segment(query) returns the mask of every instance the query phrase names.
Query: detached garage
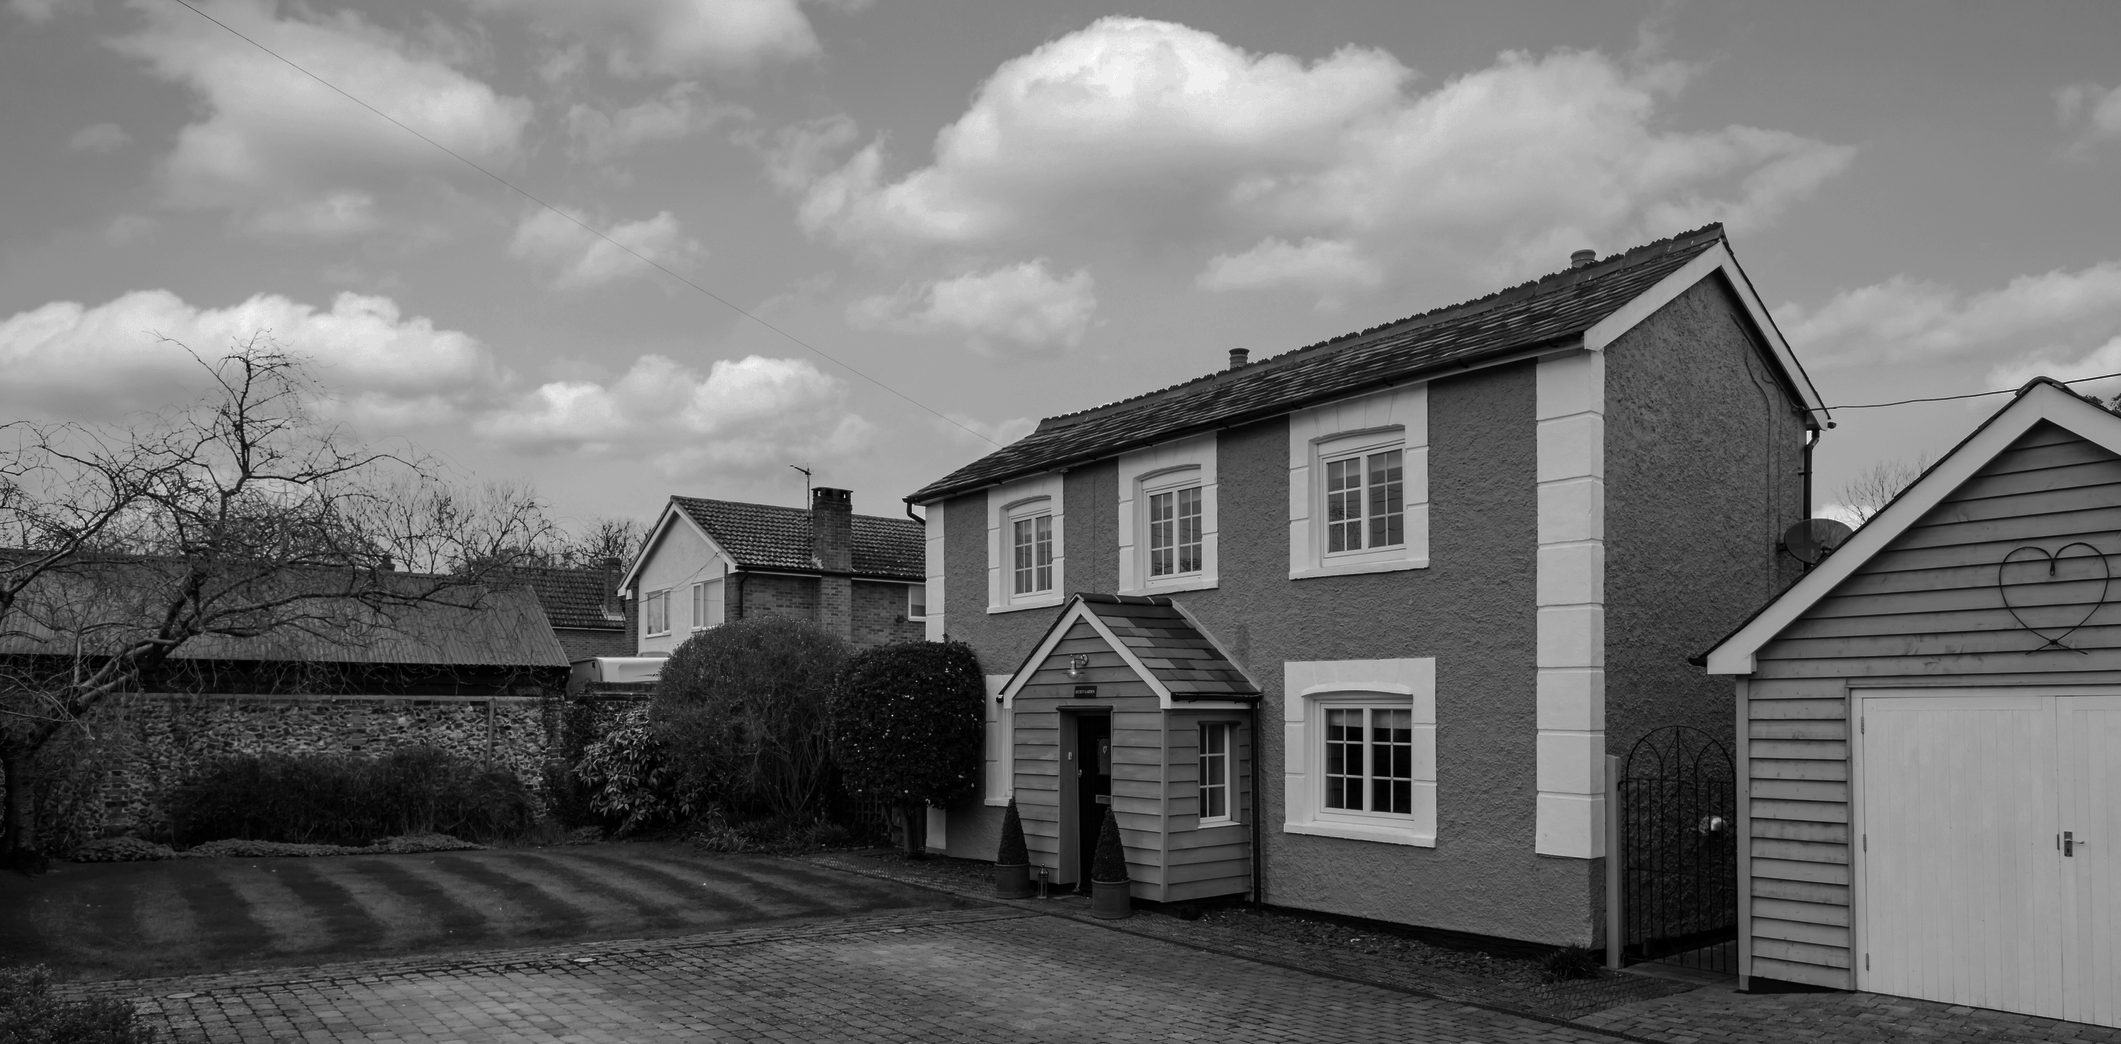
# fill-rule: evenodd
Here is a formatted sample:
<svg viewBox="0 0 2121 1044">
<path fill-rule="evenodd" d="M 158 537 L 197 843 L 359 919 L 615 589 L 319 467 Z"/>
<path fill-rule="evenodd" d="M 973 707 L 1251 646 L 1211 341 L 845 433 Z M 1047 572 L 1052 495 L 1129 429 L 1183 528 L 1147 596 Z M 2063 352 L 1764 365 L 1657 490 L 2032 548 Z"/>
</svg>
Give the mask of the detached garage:
<svg viewBox="0 0 2121 1044">
<path fill-rule="evenodd" d="M 1740 980 L 1760 978 L 1878 992 L 2121 1027 L 2121 601 L 2121 419 L 2050 380 L 2037 379 L 1783 595 L 1706 655 L 1709 672 L 1736 678 L 1740 789 Z"/>
</svg>

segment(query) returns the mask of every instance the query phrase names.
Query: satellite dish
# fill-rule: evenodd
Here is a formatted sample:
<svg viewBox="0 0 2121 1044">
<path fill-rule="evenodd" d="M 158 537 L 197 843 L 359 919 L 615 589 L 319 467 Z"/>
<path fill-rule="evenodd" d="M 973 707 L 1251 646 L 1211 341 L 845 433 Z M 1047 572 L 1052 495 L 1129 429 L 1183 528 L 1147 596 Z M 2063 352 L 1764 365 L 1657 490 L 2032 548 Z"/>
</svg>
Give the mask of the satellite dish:
<svg viewBox="0 0 2121 1044">
<path fill-rule="evenodd" d="M 1782 538 L 1783 549 L 1807 565 L 1814 565 L 1844 543 L 1854 531 L 1847 525 L 1831 518 L 1814 518 L 1797 522 L 1786 530 Z"/>
</svg>

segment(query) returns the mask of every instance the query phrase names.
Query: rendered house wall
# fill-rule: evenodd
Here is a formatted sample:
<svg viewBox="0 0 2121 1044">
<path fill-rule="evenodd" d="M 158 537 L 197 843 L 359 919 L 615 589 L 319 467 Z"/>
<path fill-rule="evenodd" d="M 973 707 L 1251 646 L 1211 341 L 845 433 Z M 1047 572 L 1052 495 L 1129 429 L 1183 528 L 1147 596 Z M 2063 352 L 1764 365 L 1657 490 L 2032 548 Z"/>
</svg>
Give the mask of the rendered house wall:
<svg viewBox="0 0 2121 1044">
<path fill-rule="evenodd" d="M 2101 606 L 2067 640 L 2076 651 L 2035 651 L 2042 644 L 2003 608 L 1997 588 L 1998 566 L 2011 550 L 2031 544 L 2051 551 L 2084 540 L 2108 556 L 2121 553 L 2121 457 L 2044 422 L 2031 429 L 1756 653 L 1756 671 L 1742 683 L 1740 712 L 1747 724 L 1751 903 L 1740 929 L 1750 937 L 1746 975 L 1855 989 L 1851 926 L 1854 893 L 1850 778 L 1851 686 L 2112 684 L 2121 668 L 2121 610 Z"/>
<path fill-rule="evenodd" d="M 1749 341 L 1738 306 L 1718 279 L 1699 283 L 1611 345 L 1607 352 L 1606 473 L 1606 752 L 1624 758 L 1641 735 L 1666 725 L 1690 725 L 1718 738 L 1736 756 L 1727 684 L 1687 663 L 1793 582 L 1803 566 L 1778 548 L 1782 531 L 1806 516 L 1802 485 L 1803 416 Z"/>
<path fill-rule="evenodd" d="M 670 652 L 691 635 L 691 585 L 722 576 L 723 563 L 705 539 L 689 526 L 677 523 L 669 527 L 660 541 L 645 552 L 645 563 L 634 580 L 633 601 L 642 606 L 650 593 L 668 591 L 668 633 L 654 635 L 647 633 L 645 614 L 636 609 L 632 614 L 638 653 Z"/>
</svg>

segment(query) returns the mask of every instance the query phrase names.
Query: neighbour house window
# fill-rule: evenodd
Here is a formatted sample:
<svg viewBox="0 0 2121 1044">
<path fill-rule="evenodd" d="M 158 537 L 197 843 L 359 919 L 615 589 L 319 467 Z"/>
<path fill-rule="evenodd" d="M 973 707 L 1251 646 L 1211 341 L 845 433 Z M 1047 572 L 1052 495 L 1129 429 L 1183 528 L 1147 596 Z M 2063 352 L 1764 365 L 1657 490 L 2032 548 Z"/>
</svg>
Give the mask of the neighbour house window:
<svg viewBox="0 0 2121 1044">
<path fill-rule="evenodd" d="M 1327 554 L 1400 546 L 1405 543 L 1405 509 L 1404 450 L 1396 448 L 1377 452 L 1363 453 L 1324 461 Z"/>
<path fill-rule="evenodd" d="M 1405 815 L 1413 811 L 1413 734 L 1411 709 L 1404 707 L 1331 707 L 1325 710 L 1322 806 L 1327 809 Z"/>
<path fill-rule="evenodd" d="M 926 584 L 909 584 L 907 588 L 907 603 L 906 616 L 909 621 L 924 620 L 927 615 Z"/>
<path fill-rule="evenodd" d="M 1011 518 L 1012 575 L 1012 595 L 1045 593 L 1053 590 L 1053 539 L 1051 513 L 1041 513 L 1027 517 Z"/>
<path fill-rule="evenodd" d="M 692 629 L 701 630 L 723 624 L 725 617 L 724 582 L 721 578 L 692 585 Z"/>
<path fill-rule="evenodd" d="M 645 598 L 643 606 L 643 621 L 644 633 L 650 635 L 660 635 L 669 633 L 668 604 L 670 591 L 666 590 L 649 593 Z"/>
<path fill-rule="evenodd" d="M 1227 722 L 1210 722 L 1199 725 L 1198 769 L 1199 783 L 1199 818 L 1203 822 L 1232 820 L 1230 739 L 1232 728 Z"/>
</svg>

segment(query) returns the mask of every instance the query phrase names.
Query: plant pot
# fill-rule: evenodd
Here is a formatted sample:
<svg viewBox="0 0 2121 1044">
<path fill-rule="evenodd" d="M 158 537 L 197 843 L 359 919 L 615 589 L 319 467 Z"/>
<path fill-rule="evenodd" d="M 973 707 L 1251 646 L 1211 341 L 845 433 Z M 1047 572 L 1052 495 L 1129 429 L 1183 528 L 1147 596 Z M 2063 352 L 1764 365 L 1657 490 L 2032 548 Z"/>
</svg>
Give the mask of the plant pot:
<svg viewBox="0 0 2121 1044">
<path fill-rule="evenodd" d="M 1111 882 L 1093 881 L 1091 912 L 1093 916 L 1105 919 L 1121 919 L 1131 916 L 1131 903 L 1130 884 L 1126 881 Z"/>
<path fill-rule="evenodd" d="M 1034 893 L 1028 864 L 1006 865 L 997 864 L 994 868 L 995 897 L 1003 899 L 1024 899 L 1032 897 Z"/>
</svg>

